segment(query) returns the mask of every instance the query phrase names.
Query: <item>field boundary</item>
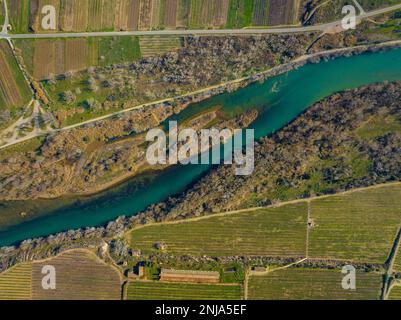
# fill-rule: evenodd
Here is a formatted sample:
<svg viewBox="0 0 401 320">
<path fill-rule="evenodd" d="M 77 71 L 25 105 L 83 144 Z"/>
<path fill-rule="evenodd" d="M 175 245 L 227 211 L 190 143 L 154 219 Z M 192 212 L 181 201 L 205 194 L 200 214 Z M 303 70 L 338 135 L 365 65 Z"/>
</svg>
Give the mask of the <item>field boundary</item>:
<svg viewBox="0 0 401 320">
<path fill-rule="evenodd" d="M 210 214 L 205 216 L 174 221 L 170 221 L 154 222 L 134 227 L 135 228 L 130 229 L 124 233 L 124 237 L 129 241 L 130 237 L 129 233 L 145 228 L 153 226 L 166 225 L 173 225 L 194 222 L 200 221 L 217 217 L 222 217 L 239 214 L 248 213 L 259 210 L 275 208 L 279 208 L 287 205 L 305 203 L 337 196 L 347 195 L 352 193 L 361 192 L 374 189 L 390 187 L 401 186 L 401 182 L 393 182 L 389 183 L 384 183 L 370 186 L 366 187 L 353 189 L 337 193 L 328 195 L 317 196 L 305 199 L 299 199 L 282 202 L 268 206 L 262 207 L 255 207 L 224 212 L 214 214 Z"/>
</svg>

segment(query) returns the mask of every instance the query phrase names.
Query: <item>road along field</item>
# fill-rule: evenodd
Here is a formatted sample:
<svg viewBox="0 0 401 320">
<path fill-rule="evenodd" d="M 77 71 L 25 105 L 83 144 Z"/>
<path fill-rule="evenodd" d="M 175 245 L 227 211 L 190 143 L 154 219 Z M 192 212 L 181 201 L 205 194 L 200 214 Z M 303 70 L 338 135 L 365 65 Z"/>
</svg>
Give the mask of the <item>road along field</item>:
<svg viewBox="0 0 401 320">
<path fill-rule="evenodd" d="M 311 216 L 314 226 L 310 233 L 309 250 L 310 258 L 337 259 L 374 263 L 383 263 L 387 260 L 401 222 L 401 186 L 385 186 L 351 193 L 344 195 L 334 196 L 311 202 Z"/>
<path fill-rule="evenodd" d="M 342 280 L 345 275 L 341 273 L 341 269 L 335 270 L 311 269 L 289 268 L 276 271 L 260 276 L 250 276 L 248 288 L 248 298 L 252 300 L 301 300 L 305 299 L 320 300 L 377 300 L 380 298 L 382 285 L 382 275 L 378 273 L 357 272 L 356 277 L 356 290 L 344 290 L 342 287 Z"/>
<path fill-rule="evenodd" d="M 119 272 L 115 268 L 108 265 L 101 260 L 94 254 L 86 250 L 73 250 L 64 253 L 54 258 L 43 261 L 18 265 L 5 272 L 0 275 L 0 299 L 23 299 L 46 300 L 69 300 L 73 299 L 82 300 L 117 300 L 121 299 L 121 280 Z M 42 280 L 44 276 L 41 269 L 45 266 L 54 266 L 56 273 L 56 290 L 44 290 L 42 286 Z"/>
<path fill-rule="evenodd" d="M 305 256 L 306 250 L 307 218 L 307 203 L 291 205 L 276 208 L 264 209 L 235 214 L 208 217 L 204 219 L 173 224 L 158 224 L 149 226 L 132 231 L 128 236 L 132 248 L 140 249 L 144 252 L 150 252 L 154 251 L 155 244 L 162 242 L 167 245 L 167 252 L 179 255 L 191 254 L 199 256 L 206 255 L 211 256 L 258 255 L 278 257 Z"/>
<path fill-rule="evenodd" d="M 238 285 L 196 284 L 170 283 L 153 281 L 133 281 L 128 284 L 126 296 L 128 300 L 241 300 L 243 296 L 242 290 L 242 286 Z"/>
</svg>

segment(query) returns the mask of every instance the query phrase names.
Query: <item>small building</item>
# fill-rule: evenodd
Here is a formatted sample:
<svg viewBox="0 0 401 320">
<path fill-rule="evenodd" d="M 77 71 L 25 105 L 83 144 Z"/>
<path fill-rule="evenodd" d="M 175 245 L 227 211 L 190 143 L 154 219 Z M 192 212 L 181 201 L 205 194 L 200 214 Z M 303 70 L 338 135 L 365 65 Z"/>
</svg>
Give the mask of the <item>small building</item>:
<svg viewBox="0 0 401 320">
<path fill-rule="evenodd" d="M 162 269 L 160 275 L 160 281 L 173 282 L 199 283 L 220 283 L 220 273 L 216 271 L 202 271 L 182 270 Z"/>
<path fill-rule="evenodd" d="M 165 251 L 167 249 L 167 245 L 163 242 L 159 242 L 160 243 L 156 243 L 154 246 L 157 250 L 161 251 Z"/>
</svg>

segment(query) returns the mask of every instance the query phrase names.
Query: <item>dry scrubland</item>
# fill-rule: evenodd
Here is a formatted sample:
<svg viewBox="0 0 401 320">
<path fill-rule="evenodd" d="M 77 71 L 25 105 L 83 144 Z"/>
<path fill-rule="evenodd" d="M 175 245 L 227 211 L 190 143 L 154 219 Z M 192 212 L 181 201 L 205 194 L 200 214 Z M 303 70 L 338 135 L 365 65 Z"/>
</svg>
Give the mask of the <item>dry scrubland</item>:
<svg viewBox="0 0 401 320">
<path fill-rule="evenodd" d="M 130 300 L 239 300 L 243 298 L 242 286 L 238 285 L 221 285 L 191 284 L 176 283 L 156 282 L 142 282 L 136 281 L 128 283 L 127 292 L 127 299 Z"/>
<path fill-rule="evenodd" d="M 67 32 L 144 30 L 173 28 L 231 28 L 238 27 L 288 24 L 297 23 L 300 0 L 162 0 L 19 0 L 9 0 L 10 20 L 15 33 L 24 33 L 28 31 L 43 32 L 41 28 L 41 8 L 49 3 L 57 8 L 57 31 Z"/>
<path fill-rule="evenodd" d="M 356 279 L 356 291 L 347 291 L 342 288 L 341 283 L 344 276 L 340 270 L 304 269 L 290 268 L 282 270 L 275 271 L 263 276 L 251 276 L 249 280 L 248 294 L 250 300 L 285 300 L 292 299 L 297 300 L 302 299 L 325 300 L 378 300 L 381 294 L 382 280 L 382 274 L 374 273 L 357 272 Z"/>
<path fill-rule="evenodd" d="M 223 216 L 214 217 L 192 222 L 184 222 L 176 224 L 163 224 L 146 227 L 134 231 L 129 235 L 132 248 L 141 249 L 145 252 L 154 252 L 154 245 L 159 242 L 165 242 L 168 248 L 168 252 L 180 255 L 190 254 L 195 255 L 221 256 L 242 255 L 259 255 L 283 257 L 288 256 L 305 256 L 306 246 L 307 204 L 302 204 L 284 206 L 279 208 L 265 209 Z"/>
<path fill-rule="evenodd" d="M 19 265 L 11 269 L 0 275 L 0 299 L 13 299 L 56 300 L 73 299 L 84 300 L 88 299 L 101 300 L 117 300 L 121 299 L 121 282 L 119 272 L 103 262 L 92 253 L 85 250 L 75 250 L 64 253 L 57 257 L 41 262 Z M 43 276 L 41 272 L 44 265 L 53 265 L 56 269 L 56 290 L 43 290 L 41 283 Z"/>
<path fill-rule="evenodd" d="M 281 256 L 304 256 L 306 251 L 307 202 L 297 204 L 228 215 L 206 217 L 205 219 L 184 222 L 173 224 L 157 224 L 133 230 L 129 235 L 131 247 L 146 252 L 153 252 L 155 243 L 164 242 L 167 246 L 167 252 L 179 255 L 187 254 L 217 256 L 246 255 Z M 401 222 L 401 187 L 389 185 L 311 201 L 311 210 L 310 215 L 312 226 L 309 237 L 309 254 L 310 258 L 350 260 L 365 263 L 383 263 L 387 260 Z"/>
</svg>

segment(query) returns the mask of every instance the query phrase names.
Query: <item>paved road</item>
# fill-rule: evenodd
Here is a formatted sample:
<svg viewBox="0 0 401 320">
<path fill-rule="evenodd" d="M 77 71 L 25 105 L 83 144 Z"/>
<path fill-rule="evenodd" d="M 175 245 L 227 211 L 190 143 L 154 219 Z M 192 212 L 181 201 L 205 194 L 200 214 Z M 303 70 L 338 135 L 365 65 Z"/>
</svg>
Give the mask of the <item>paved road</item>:
<svg viewBox="0 0 401 320">
<path fill-rule="evenodd" d="M 334 22 L 310 26 L 300 27 L 287 27 L 265 28 L 229 29 L 205 30 L 165 30 L 143 31 L 125 31 L 103 32 L 64 33 L 20 34 L 0 34 L 0 38 L 20 39 L 41 38 L 61 38 L 94 37 L 117 36 L 149 36 L 178 35 L 223 35 L 234 34 L 238 35 L 255 34 L 267 34 L 290 33 L 295 33 L 317 31 L 323 32 L 337 28 L 341 25 L 341 20 Z M 396 5 L 363 13 L 358 16 L 358 21 L 375 16 L 379 15 L 399 9 L 401 9 L 401 4 Z"/>
</svg>

